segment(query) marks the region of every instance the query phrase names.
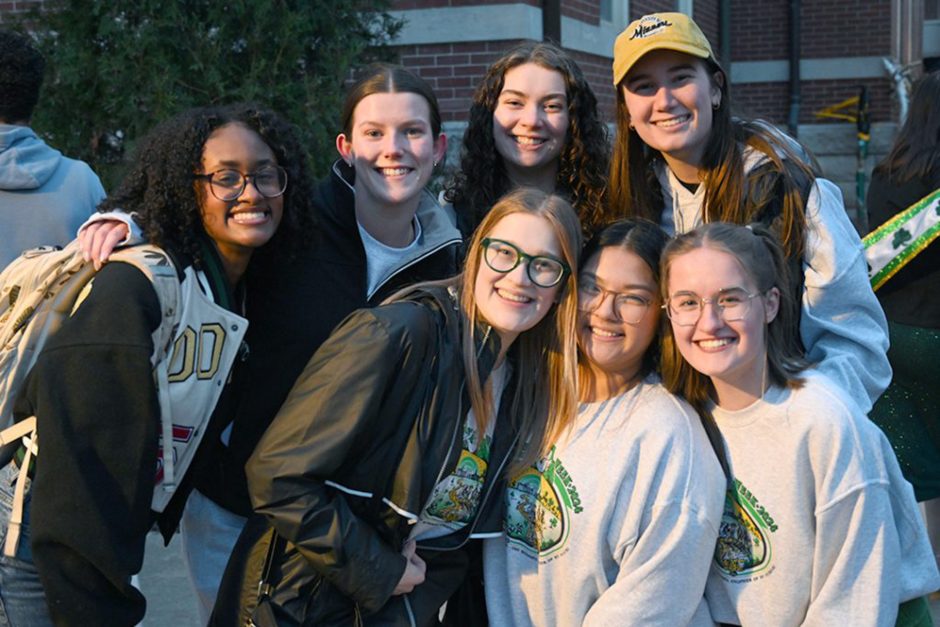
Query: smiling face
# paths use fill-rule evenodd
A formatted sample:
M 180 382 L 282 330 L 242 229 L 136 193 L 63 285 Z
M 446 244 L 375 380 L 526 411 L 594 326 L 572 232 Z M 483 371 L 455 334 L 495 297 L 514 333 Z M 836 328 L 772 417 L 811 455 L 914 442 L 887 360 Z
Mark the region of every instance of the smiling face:
M 681 326 L 671 321 L 676 344 L 683 357 L 694 369 L 710 378 L 715 388 L 719 405 L 728 409 L 739 409 L 757 400 L 762 394 L 766 370 L 766 324 L 773 320 L 779 307 L 779 291 L 772 287 L 767 293 L 746 301 L 746 312 L 740 320 L 726 321 L 713 303 L 706 304 L 697 322 L 691 326 Z M 670 296 L 681 293 L 692 299 L 702 297 L 711 299 L 721 291 L 737 287 L 752 295 L 758 291 L 752 279 L 733 255 L 713 248 L 701 247 L 672 258 L 669 264 L 667 291 Z
M 586 262 L 579 279 L 579 291 L 578 342 L 587 367 L 593 372 L 597 385 L 607 388 L 601 394 L 608 397 L 620 392 L 633 381 L 642 366 L 644 355 L 655 337 L 659 318 L 658 286 L 651 268 L 635 253 L 618 246 L 603 247 Z M 631 311 L 636 310 L 640 320 L 633 324 L 621 320 L 614 308 L 615 294 L 604 293 L 592 311 L 585 311 L 584 287 L 595 286 L 605 291 L 620 294 L 622 299 L 632 302 Z M 649 303 L 645 309 L 639 306 L 642 302 Z
M 362 98 L 354 108 L 350 134 L 342 133 L 337 138 L 337 148 L 344 160 L 356 169 L 355 186 L 357 203 L 361 202 L 382 207 L 400 207 L 413 212 L 419 201 L 420 193 L 431 177 L 435 163 L 441 159 L 446 149 L 446 140 L 443 135 L 435 136 L 431 128 L 429 103 L 421 96 L 410 92 L 375 93 Z
M 503 273 L 492 270 L 482 259 L 474 283 L 474 297 L 479 314 L 500 336 L 504 352 L 519 334 L 532 328 L 540 322 L 550 310 L 565 280 L 550 288 L 538 287 L 532 282 L 527 273 L 527 261 L 523 261 L 509 272 Z M 510 243 L 528 255 L 545 255 L 563 260 L 561 246 L 550 222 L 545 218 L 531 214 L 518 212 L 506 215 L 486 234 L 488 238 L 497 239 Z M 474 254 L 483 254 L 482 247 Z
M 209 180 L 196 179 L 197 195 L 201 203 L 200 211 L 205 231 L 214 242 L 230 275 L 232 270 L 239 268 L 243 271 L 253 250 L 267 243 L 275 233 L 283 215 L 284 195 L 266 199 L 258 190 L 253 181 L 246 184 L 244 190 L 235 200 L 221 201 L 211 193 Z M 277 165 L 277 160 L 272 150 L 256 132 L 239 123 L 229 123 L 214 130 L 204 144 L 202 162 L 203 172 L 208 174 L 224 169 L 233 169 L 243 174 L 252 173 L 267 165 Z
M 721 94 L 717 83 L 722 77 L 710 77 L 702 60 L 693 56 L 670 50 L 655 50 L 642 57 L 630 70 L 622 82 L 621 87 L 631 124 L 644 143 L 661 153 L 671 169 L 679 175 L 682 170 L 699 169 L 712 126 L 713 110 L 720 102 Z
M 511 180 L 518 185 L 527 184 L 551 193 L 554 189 L 559 157 L 567 139 L 569 120 L 565 81 L 561 73 L 533 63 L 524 63 L 506 71 L 493 115 L 493 132 L 495 147 L 502 159 Z

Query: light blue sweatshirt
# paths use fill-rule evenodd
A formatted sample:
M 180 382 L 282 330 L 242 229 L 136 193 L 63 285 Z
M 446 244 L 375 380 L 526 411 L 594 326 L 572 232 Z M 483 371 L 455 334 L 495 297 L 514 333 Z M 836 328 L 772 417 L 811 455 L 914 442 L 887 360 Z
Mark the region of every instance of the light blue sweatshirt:
M 83 162 L 67 158 L 38 138 L 33 130 L 25 126 L 0 124 L 0 268 L 4 267 L 24 250 L 42 245 L 64 245 L 74 238 L 78 228 L 106 195 L 98 176 Z

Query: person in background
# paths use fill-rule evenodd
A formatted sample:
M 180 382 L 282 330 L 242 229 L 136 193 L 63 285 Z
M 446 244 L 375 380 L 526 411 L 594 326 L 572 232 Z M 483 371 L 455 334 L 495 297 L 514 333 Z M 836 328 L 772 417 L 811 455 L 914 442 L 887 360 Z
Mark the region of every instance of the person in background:
M 634 21 L 616 38 L 613 71 L 617 95 L 617 128 L 610 173 L 610 198 L 615 208 L 661 223 L 667 231 L 681 234 L 709 221 L 767 224 L 779 236 L 792 268 L 790 292 L 802 306 L 797 343 L 801 343 L 807 358 L 844 388 L 866 413 L 891 379 L 886 319 L 870 287 L 861 241 L 846 214 L 840 191 L 832 182 L 818 176 L 801 146 L 766 123 L 732 119 L 729 79 L 715 59 L 707 39 L 696 24 L 682 13 L 655 13 Z
M 733 483 L 728 493 L 706 594 L 712 618 L 718 623 L 736 625 L 828 625 L 879 626 L 932 624 L 924 595 L 940 587 L 940 578 L 910 484 L 903 477 L 891 446 L 880 429 L 861 412 L 846 390 L 815 367 L 807 367 L 794 344 L 799 331 L 796 305 L 788 288 L 788 266 L 776 237 L 758 225 L 750 227 L 717 222 L 697 227 L 669 242 L 662 257 L 663 296 L 670 322 L 663 353 L 663 378 L 667 388 L 685 398 L 705 417 L 712 416 L 721 433 Z
M 447 185 L 443 197 L 455 214 L 457 225 L 466 238 L 499 197 L 518 186 L 531 186 L 548 193 L 559 193 L 572 202 L 586 232 L 590 233 L 610 220 L 606 204 L 607 175 L 609 148 L 607 127 L 598 112 L 596 98 L 578 65 L 564 50 L 550 43 L 527 42 L 509 50 L 490 66 L 475 91 L 464 138 L 459 171 Z
M 492 625 L 540 626 L 643 625 L 680 626 L 692 623 L 712 626 L 703 595 L 721 519 L 727 482 L 698 415 L 684 402 L 664 389 L 658 375 L 661 302 L 659 282 L 659 258 L 668 237 L 655 223 L 627 219 L 607 226 L 585 247 L 578 287 L 579 408 L 576 417 L 543 457 L 512 480 L 508 487 L 503 536 L 485 540 L 484 557 L 486 604 Z
M 887 317 L 891 343 L 888 356 L 895 374 L 891 384 L 870 413 L 870 418 L 883 429 L 895 449 L 906 478 L 912 483 L 918 500 L 926 502 L 928 529 L 936 553 L 940 547 L 940 362 L 937 357 L 940 352 L 940 242 L 934 240 L 876 292 Z M 873 230 L 927 196 L 940 190 L 940 73 L 934 72 L 923 76 L 915 85 L 908 115 L 888 155 L 873 171 L 867 199 L 870 223 Z
M 25 250 L 43 245 L 63 246 L 73 239 L 77 230 L 105 197 L 105 192 L 99 179 L 87 164 L 64 156 L 41 140 L 29 125 L 33 111 L 39 100 L 45 65 L 43 57 L 26 36 L 0 28 L 0 233 L 0 270 Z

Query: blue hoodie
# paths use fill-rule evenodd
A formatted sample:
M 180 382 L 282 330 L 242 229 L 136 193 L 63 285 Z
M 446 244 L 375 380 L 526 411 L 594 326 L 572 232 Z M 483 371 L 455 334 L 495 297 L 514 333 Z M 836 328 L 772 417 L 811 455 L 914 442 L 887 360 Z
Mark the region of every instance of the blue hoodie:
M 65 157 L 58 151 L 45 144 L 30 128 L 25 126 L 0 124 L 0 268 L 4 267 L 24 250 L 41 245 L 64 245 L 73 239 L 79 227 L 106 195 L 99 179 L 86 163 Z

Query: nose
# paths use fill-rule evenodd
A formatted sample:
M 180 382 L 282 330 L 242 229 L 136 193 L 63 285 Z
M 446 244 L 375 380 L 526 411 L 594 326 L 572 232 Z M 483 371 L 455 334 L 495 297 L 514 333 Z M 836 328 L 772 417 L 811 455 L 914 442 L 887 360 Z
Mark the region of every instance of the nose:
M 397 156 L 402 154 L 405 140 L 402 134 L 395 132 L 397 133 L 389 133 L 386 137 L 383 147 L 384 154 L 388 156 Z
M 508 278 L 518 285 L 525 286 L 530 284 L 531 280 L 528 274 L 528 260 L 522 259 L 519 264 L 508 273 L 507 274 Z
M 525 125 L 531 127 L 537 127 L 541 125 L 542 119 L 542 110 L 538 103 L 531 102 L 526 104 L 521 113 L 520 121 Z
M 595 313 L 599 316 L 611 320 L 617 320 L 618 317 L 615 311 L 615 296 L 611 293 L 607 291 L 603 291 L 598 298 L 599 298 L 595 306 Z
M 654 102 L 655 106 L 659 109 L 669 109 L 675 102 L 675 98 L 671 88 L 664 85 L 659 88 L 656 92 Z
M 709 301 L 704 303 L 700 313 L 699 319 L 697 323 L 697 327 L 704 331 L 716 330 L 724 326 L 724 322 L 721 311 L 717 304 Z
M 264 200 L 264 196 L 258 189 L 254 177 L 250 177 L 246 180 L 244 188 L 239 196 L 238 200 L 249 203 Z

